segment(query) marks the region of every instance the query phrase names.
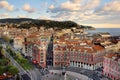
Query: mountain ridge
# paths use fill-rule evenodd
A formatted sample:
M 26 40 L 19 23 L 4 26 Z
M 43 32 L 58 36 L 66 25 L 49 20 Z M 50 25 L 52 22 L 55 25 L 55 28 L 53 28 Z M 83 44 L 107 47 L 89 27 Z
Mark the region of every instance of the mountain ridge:
M 6 18 L 4 19 L 0 19 L 0 23 L 11 24 L 18 24 L 20 25 L 15 27 L 20 28 L 25 28 L 29 29 L 30 27 L 34 26 L 38 28 L 40 28 L 40 26 L 45 26 L 45 28 L 53 28 L 64 29 L 65 28 L 66 29 L 74 27 L 81 28 L 83 28 L 88 29 L 86 28 L 90 29 L 94 29 L 93 28 L 92 26 L 88 26 L 80 25 L 72 21 L 61 21 L 49 20 L 39 19 L 25 18 Z

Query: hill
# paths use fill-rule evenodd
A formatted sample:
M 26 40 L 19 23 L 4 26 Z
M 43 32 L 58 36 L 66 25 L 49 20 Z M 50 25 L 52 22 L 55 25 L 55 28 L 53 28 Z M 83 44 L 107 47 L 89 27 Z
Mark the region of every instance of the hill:
M 0 19 L 0 23 L 4 24 L 3 23 L 10 25 L 8 24 L 13 24 L 13 27 L 21 28 L 25 28 L 29 29 L 29 28 L 34 26 L 38 28 L 40 28 L 40 26 L 44 26 L 46 28 L 64 29 L 75 27 L 80 28 L 86 28 L 84 29 L 89 28 L 94 28 L 90 26 L 86 26 L 80 25 L 72 21 L 60 21 L 46 20 L 33 19 L 29 18 L 8 18 L 4 19 Z M 19 23 L 19 27 L 18 25 Z
M 7 18 L 3 19 L 0 19 L 0 23 L 19 23 L 25 21 L 33 21 L 35 19 L 27 18 Z

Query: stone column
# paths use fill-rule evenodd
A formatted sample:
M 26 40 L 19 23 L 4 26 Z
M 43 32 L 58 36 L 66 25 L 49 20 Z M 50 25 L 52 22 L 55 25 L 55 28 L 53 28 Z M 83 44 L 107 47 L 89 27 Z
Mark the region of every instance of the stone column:
M 79 63 L 77 61 L 76 67 L 78 67 Z
M 81 61 L 79 65 L 80 65 L 80 69 L 81 67 Z

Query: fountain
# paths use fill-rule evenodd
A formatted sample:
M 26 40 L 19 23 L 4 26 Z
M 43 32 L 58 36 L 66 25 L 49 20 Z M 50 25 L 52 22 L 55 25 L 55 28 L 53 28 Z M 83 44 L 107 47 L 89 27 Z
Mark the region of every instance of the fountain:
M 65 80 L 67 80 L 67 77 L 65 72 L 64 79 Z

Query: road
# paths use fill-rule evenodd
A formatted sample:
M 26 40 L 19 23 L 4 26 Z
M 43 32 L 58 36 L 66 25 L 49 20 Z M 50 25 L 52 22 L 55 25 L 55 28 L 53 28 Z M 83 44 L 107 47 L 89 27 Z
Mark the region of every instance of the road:
M 39 69 L 35 68 L 34 69 L 30 71 L 32 76 L 34 80 L 41 80 L 41 72 L 40 74 Z
M 47 65 L 48 65 L 52 66 L 53 64 L 53 36 L 51 36 L 50 43 L 49 41 L 47 52 Z

